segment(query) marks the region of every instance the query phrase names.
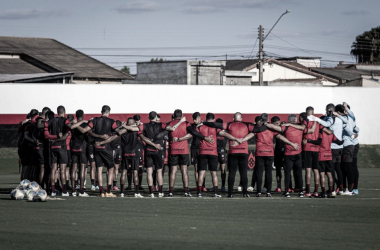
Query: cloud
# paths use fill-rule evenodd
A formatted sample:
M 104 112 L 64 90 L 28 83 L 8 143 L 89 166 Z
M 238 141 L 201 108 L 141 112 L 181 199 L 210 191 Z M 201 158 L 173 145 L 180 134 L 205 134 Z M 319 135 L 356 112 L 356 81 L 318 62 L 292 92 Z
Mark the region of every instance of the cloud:
M 150 1 L 137 1 L 133 2 L 130 2 L 120 6 L 113 9 L 114 10 L 122 14 L 133 14 L 147 12 L 152 12 L 157 10 L 160 9 L 161 6 L 157 3 Z
M 211 6 L 193 6 L 195 7 L 190 7 L 184 8 L 182 12 L 189 14 L 201 14 L 205 13 L 218 12 L 223 11 L 220 8 Z
M 346 11 L 342 12 L 343 15 L 347 15 L 351 16 L 356 15 L 366 15 L 370 13 L 369 11 L 365 10 L 352 10 L 350 11 Z
M 18 10 L 12 10 L 0 11 L 0 19 L 13 20 L 28 19 L 32 19 L 49 17 L 54 16 L 54 17 L 61 16 L 68 16 L 71 14 L 70 13 L 64 10 L 52 10 L 32 9 L 20 9 Z

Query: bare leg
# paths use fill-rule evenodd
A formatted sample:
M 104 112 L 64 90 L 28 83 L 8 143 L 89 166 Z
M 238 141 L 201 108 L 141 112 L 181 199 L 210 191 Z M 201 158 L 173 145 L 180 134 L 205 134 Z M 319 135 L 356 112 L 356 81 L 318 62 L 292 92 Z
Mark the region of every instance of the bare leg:
M 216 188 L 215 187 L 218 187 L 218 180 L 217 171 L 209 171 L 211 172 L 212 180 L 214 186 L 214 189 Z M 217 190 L 214 190 L 216 192 Z
M 80 167 L 80 193 L 83 194 L 84 192 L 83 190 L 86 177 L 87 170 L 86 166 L 88 165 L 86 164 L 81 164 Z
M 99 167 L 97 169 L 97 177 L 99 186 L 100 194 L 104 193 L 103 192 L 103 173 L 102 175 L 103 166 Z
M 169 192 L 172 193 L 173 193 L 173 190 L 175 182 L 176 175 L 178 167 L 179 166 L 170 166 L 171 170 L 169 176 Z
M 311 168 L 306 168 L 305 173 L 305 179 L 306 189 L 306 193 L 310 193 L 310 189 L 311 175 Z M 300 187 L 301 189 L 303 188 L 301 187 Z
M 202 193 L 201 192 L 204 179 L 206 171 L 205 170 L 201 170 L 200 172 L 199 170 L 198 177 L 198 194 Z
M 188 188 L 189 182 L 188 174 L 187 169 L 188 168 L 187 165 L 183 165 L 181 166 L 181 170 L 182 176 L 183 186 L 185 189 Z
M 315 169 L 313 170 L 314 174 L 314 178 L 315 188 L 314 192 L 318 192 L 318 186 L 320 182 L 320 178 L 319 171 L 318 169 Z
M 77 177 L 77 168 L 78 164 L 76 163 L 74 164 L 73 162 L 72 167 L 71 177 L 72 187 L 72 192 L 76 191 L 75 190 L 75 184 L 74 186 L 76 175 Z M 81 187 L 82 185 L 82 179 L 81 181 Z
M 57 170 L 57 163 L 53 163 L 51 166 L 51 172 L 50 177 L 52 193 L 56 192 L 55 191 L 56 174 Z

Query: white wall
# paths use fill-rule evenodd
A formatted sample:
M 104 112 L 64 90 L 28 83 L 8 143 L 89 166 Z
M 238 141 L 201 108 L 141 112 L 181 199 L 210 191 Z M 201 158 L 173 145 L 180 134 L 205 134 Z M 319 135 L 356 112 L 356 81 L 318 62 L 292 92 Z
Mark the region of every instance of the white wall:
M 274 63 L 273 63 L 271 67 L 268 63 L 264 63 L 263 67 L 265 71 L 263 74 L 263 81 L 273 81 L 279 79 L 314 79 L 317 78 L 311 75 L 305 74 L 295 70 L 290 69 Z M 252 76 L 252 81 L 254 82 L 258 82 L 259 80 L 259 70 L 255 68 L 248 71 L 251 72 L 256 72 L 256 76 Z
M 380 94 L 380 88 L 361 88 L 349 87 L 343 88 L 321 87 L 290 87 L 226 86 L 156 85 L 76 85 L 72 84 L 64 85 L 32 84 L 0 84 L 0 114 L 26 114 L 32 108 L 40 109 L 45 106 L 54 107 L 65 105 L 67 113 L 74 113 L 78 108 L 82 109 L 88 114 L 92 113 L 96 114 L 100 112 L 102 105 L 110 105 L 112 113 L 147 113 L 154 110 L 160 113 L 172 113 L 174 109 L 179 108 L 185 113 L 192 113 L 196 111 L 203 113 L 209 112 L 220 113 L 233 113 L 238 111 L 244 113 L 300 113 L 308 106 L 313 106 L 316 113 L 324 113 L 326 104 L 331 103 L 337 104 L 345 101 L 349 103 L 357 117 L 357 126 L 361 128 L 360 142 L 366 144 L 380 144 L 380 116 L 378 115 L 380 108 L 379 98 Z

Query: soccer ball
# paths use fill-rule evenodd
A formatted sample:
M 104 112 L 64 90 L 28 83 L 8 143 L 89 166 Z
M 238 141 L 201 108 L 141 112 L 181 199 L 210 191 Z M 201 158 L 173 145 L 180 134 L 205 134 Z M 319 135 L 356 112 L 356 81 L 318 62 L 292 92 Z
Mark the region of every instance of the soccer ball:
M 36 197 L 40 198 L 42 202 L 43 201 L 46 201 L 47 197 L 47 194 L 45 190 L 42 189 L 38 191 L 36 195 Z
M 20 186 L 22 186 L 25 190 L 25 188 L 29 188 L 30 182 L 29 180 L 25 179 L 20 182 Z
M 40 189 L 40 187 L 38 183 L 33 181 L 33 183 L 32 181 L 29 185 L 29 189 L 35 191 L 33 192 L 38 192 Z
M 33 201 L 33 198 L 36 194 L 36 192 L 32 190 L 28 190 L 30 191 L 27 191 L 27 197 L 28 201 Z
M 15 196 L 17 189 L 13 189 L 10 194 L 11 199 L 15 200 L 16 199 Z
M 17 189 L 15 193 L 15 195 L 14 195 L 16 200 L 23 200 L 25 195 L 24 192 L 18 189 Z

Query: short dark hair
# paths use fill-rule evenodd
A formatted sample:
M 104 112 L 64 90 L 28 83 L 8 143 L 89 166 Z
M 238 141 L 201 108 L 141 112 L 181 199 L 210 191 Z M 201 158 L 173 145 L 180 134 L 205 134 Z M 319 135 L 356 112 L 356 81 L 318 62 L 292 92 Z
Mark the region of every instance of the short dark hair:
M 74 116 L 72 114 L 68 114 L 67 117 L 68 120 L 73 121 L 74 120 Z
M 76 113 L 76 117 L 79 118 L 84 116 L 84 111 L 82 110 L 77 110 Z
M 261 119 L 264 121 L 268 121 L 269 117 L 270 116 L 266 113 L 264 113 L 261 115 Z
M 57 107 L 57 114 L 59 115 L 65 113 L 65 107 L 61 105 Z
M 48 112 L 46 111 L 50 111 L 52 110 L 48 107 L 44 107 L 41 112 L 44 113 Z
M 116 123 L 118 127 L 122 126 L 122 122 L 120 120 L 116 120 Z
M 256 116 L 255 119 L 255 123 L 256 123 L 262 120 L 261 116 Z
M 297 121 L 297 116 L 294 114 L 290 114 L 288 117 L 288 121 L 294 122 Z M 301 112 L 300 116 L 302 114 Z
M 29 112 L 26 116 L 26 119 L 30 119 L 30 114 Z
M 107 112 L 110 112 L 111 108 L 107 105 L 104 105 L 102 108 L 101 113 L 103 114 Z
M 207 113 L 206 116 L 206 120 L 213 119 L 215 119 L 215 115 L 212 113 Z
M 140 115 L 136 114 L 133 116 L 133 119 L 136 121 L 140 121 L 141 118 Z
M 198 112 L 195 112 L 195 114 L 194 112 L 192 116 L 193 120 L 194 120 L 201 116 L 202 115 Z
M 30 114 L 30 118 L 32 118 L 40 113 L 38 111 L 37 109 L 32 109 L 29 114 Z
M 343 105 L 341 104 L 339 104 L 335 106 L 335 111 L 339 112 L 344 113 L 345 109 Z
M 44 115 L 47 116 L 49 120 L 53 119 L 55 114 L 54 113 L 53 111 L 49 111 Z
M 149 114 L 149 120 L 152 120 L 156 118 L 157 117 L 157 113 L 155 111 L 151 111 Z
M 174 118 L 181 118 L 182 116 L 182 110 L 178 109 L 176 109 L 173 114 Z
M 220 118 L 218 118 L 218 120 L 217 118 L 215 122 L 218 123 L 223 123 L 223 120 Z
M 277 116 L 275 116 L 271 118 L 271 123 L 276 123 L 274 122 L 280 121 L 280 118 Z
M 350 109 L 350 105 L 347 105 L 348 109 Z
M 326 104 L 326 109 L 332 109 L 332 111 L 335 111 L 335 105 L 331 103 L 327 105 Z
M 306 108 L 306 112 L 308 112 L 310 110 L 314 110 L 314 108 L 310 106 Z
M 161 117 L 158 113 L 157 116 L 158 118 L 162 118 Z
M 304 120 L 308 119 L 307 118 L 307 116 L 306 112 L 303 112 L 299 114 L 299 117 L 303 119 Z
M 130 121 L 130 120 L 134 120 L 134 118 L 133 117 L 129 117 L 127 120 L 127 123 L 131 122 Z

